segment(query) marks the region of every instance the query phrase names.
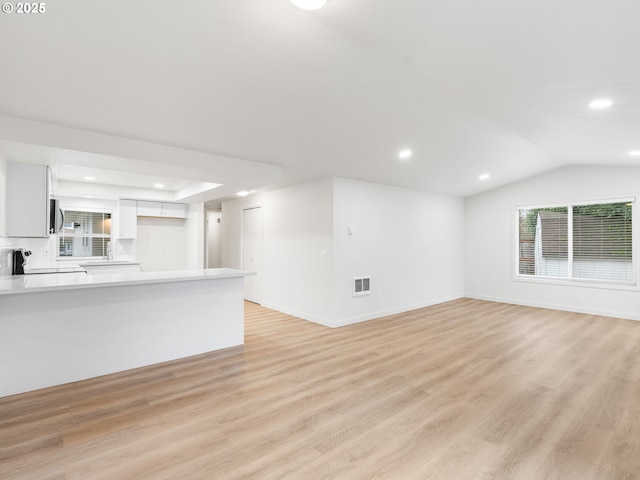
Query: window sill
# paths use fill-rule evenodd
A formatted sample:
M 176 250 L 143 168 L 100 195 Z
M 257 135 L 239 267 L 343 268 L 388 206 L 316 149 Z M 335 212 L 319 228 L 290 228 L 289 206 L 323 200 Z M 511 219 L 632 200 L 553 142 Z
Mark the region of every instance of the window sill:
M 56 262 L 71 262 L 76 263 L 81 262 L 103 260 L 107 260 L 107 256 L 86 256 L 82 257 L 78 256 L 56 256 Z
M 630 291 L 638 291 L 639 289 L 636 283 L 610 282 L 596 280 L 576 279 L 565 279 L 554 277 L 537 277 L 518 275 L 514 275 L 513 281 L 520 282 L 553 285 L 576 287 L 617 290 Z

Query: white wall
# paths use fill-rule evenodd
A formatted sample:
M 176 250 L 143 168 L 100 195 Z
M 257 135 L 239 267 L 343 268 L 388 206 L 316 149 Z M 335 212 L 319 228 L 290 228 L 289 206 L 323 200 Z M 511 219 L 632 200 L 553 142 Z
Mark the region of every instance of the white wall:
M 187 269 L 189 260 L 188 254 L 189 242 L 185 219 L 142 217 L 138 217 L 136 245 L 137 258 L 141 263 L 141 271 L 153 271 Z
M 334 184 L 334 278 L 335 322 L 341 325 L 409 310 L 462 297 L 464 264 L 462 255 L 464 234 L 463 225 L 463 200 L 457 198 L 338 178 Z M 371 295 L 353 297 L 353 277 L 371 276 Z
M 638 288 L 617 288 L 575 284 L 569 285 L 519 281 L 514 280 L 515 264 L 515 206 L 540 205 L 576 201 L 600 200 L 634 196 L 640 201 L 640 167 L 575 167 L 564 168 L 498 189 L 465 199 L 465 294 L 469 297 L 572 311 L 606 315 L 640 320 L 640 297 Z M 637 257 L 640 251 L 640 233 L 636 221 L 633 234 L 636 279 L 640 278 Z M 637 202 L 633 214 L 639 219 L 640 211 Z
M 205 261 L 205 250 L 206 246 L 205 241 L 205 235 L 206 220 L 204 202 L 194 202 L 188 205 L 188 216 L 185 224 L 186 230 L 186 243 L 185 247 L 187 251 L 187 263 L 185 268 L 194 269 L 206 268 Z
M 222 263 L 224 267 L 241 268 L 242 209 L 251 206 L 261 206 L 263 218 L 262 304 L 267 307 L 292 314 L 309 320 L 324 323 L 333 317 L 332 285 L 332 264 L 328 256 L 323 259 L 320 255 L 321 250 L 330 250 L 332 239 L 332 192 L 333 184 L 331 179 L 323 179 L 305 184 L 222 203 Z
M 463 203 L 461 199 L 337 178 L 320 180 L 276 191 L 223 203 L 222 210 L 223 266 L 241 268 L 241 212 L 243 207 L 259 205 L 263 207 L 263 305 L 329 326 L 339 326 L 461 297 L 463 293 Z M 373 295 L 353 298 L 351 284 L 353 276 L 371 275 Z M 347 234 L 347 227 L 352 226 L 353 236 Z

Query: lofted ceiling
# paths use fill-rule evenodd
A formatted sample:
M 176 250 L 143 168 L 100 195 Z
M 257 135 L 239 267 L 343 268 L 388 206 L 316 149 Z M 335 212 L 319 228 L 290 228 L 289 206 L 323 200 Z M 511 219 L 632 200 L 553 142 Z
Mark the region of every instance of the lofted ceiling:
M 326 176 L 338 176 L 463 197 L 567 165 L 638 165 L 640 158 L 628 154 L 640 148 L 640 3 L 635 0 L 542 0 L 534 2 L 450 0 L 446 2 L 427 0 L 330 0 L 323 9 L 310 12 L 298 9 L 287 0 L 198 0 L 180 3 L 165 0 L 90 2 L 79 0 L 46 3 L 46 13 L 0 15 L 0 153 L 6 160 L 50 162 L 71 177 L 79 167 L 115 171 L 125 185 L 136 184 L 138 174 L 178 179 L 183 190 L 189 182 L 223 184 L 219 188 L 186 190 L 185 197 L 217 201 L 245 188 L 258 191 Z M 607 111 L 590 110 L 587 103 L 603 96 L 614 101 Z M 396 154 L 405 147 L 414 151 L 410 159 L 400 160 Z

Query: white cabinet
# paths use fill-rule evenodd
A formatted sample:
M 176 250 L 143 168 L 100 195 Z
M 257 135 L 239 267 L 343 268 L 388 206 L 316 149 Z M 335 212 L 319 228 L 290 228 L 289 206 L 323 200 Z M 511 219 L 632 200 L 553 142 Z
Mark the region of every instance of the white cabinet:
M 186 204 L 153 202 L 149 201 L 137 201 L 137 216 L 156 217 L 179 218 L 187 218 L 187 208 Z
M 7 167 L 6 208 L 7 213 L 6 220 L 7 235 L 11 237 L 48 237 L 50 233 L 51 174 L 48 166 L 8 162 Z
M 137 235 L 137 200 L 132 200 L 120 199 L 118 203 L 118 238 L 123 239 L 135 239 Z
M 186 218 L 187 212 L 186 204 L 172 203 L 163 203 L 163 216 L 167 217 L 178 218 Z
M 159 217 L 163 217 L 163 212 L 162 203 L 158 202 L 144 201 L 137 201 L 137 216 Z

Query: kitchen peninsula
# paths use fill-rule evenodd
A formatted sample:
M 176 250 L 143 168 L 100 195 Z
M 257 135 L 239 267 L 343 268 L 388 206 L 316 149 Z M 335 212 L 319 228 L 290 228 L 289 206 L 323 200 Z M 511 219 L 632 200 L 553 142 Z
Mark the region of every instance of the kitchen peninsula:
M 0 279 L 0 397 L 76 381 L 243 344 L 244 330 L 243 277 L 252 273 L 231 269 L 188 270 L 92 275 L 77 273 L 14 276 Z

